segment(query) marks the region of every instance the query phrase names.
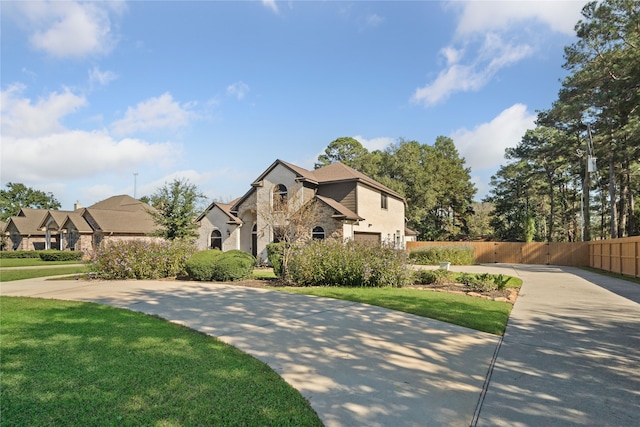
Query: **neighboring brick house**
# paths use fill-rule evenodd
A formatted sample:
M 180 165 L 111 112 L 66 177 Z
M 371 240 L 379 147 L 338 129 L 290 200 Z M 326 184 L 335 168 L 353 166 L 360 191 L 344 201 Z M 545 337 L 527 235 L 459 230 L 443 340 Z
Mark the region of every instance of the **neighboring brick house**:
M 20 250 L 54 249 L 83 251 L 89 253 L 95 251 L 102 241 L 115 240 L 124 240 L 157 239 L 149 236 L 158 228 L 148 211 L 152 208 L 145 203 L 126 195 L 119 195 L 107 199 L 85 208 L 76 205 L 74 211 L 63 211 L 23 208 L 17 216 L 10 218 L 4 230 L 10 240 L 9 249 Z
M 214 201 L 197 219 L 199 230 L 198 248 L 218 248 L 224 251 L 238 249 L 251 253 L 259 259 L 266 260 L 266 245 L 274 241 L 274 231 L 265 217 L 265 209 L 270 209 L 274 199 L 284 197 L 300 206 L 315 199 L 322 213 L 315 224 L 309 224 L 309 236 L 320 238 L 352 239 L 357 241 L 384 242 L 404 248 L 408 235 L 415 236 L 405 225 L 405 201 L 403 197 L 387 187 L 359 172 L 339 162 L 311 171 L 277 159 L 273 164 L 252 183 L 252 187 L 244 196 L 227 204 Z

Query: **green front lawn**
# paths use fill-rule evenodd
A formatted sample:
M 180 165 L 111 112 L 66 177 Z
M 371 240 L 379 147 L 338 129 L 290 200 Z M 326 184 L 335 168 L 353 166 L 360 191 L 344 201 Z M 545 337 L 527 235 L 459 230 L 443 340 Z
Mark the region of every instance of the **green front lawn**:
M 402 288 L 352 288 L 330 287 L 278 287 L 272 289 L 282 291 L 340 299 L 374 305 L 438 320 L 498 335 L 503 335 L 512 308 L 512 304 L 463 295 Z
M 25 425 L 114 425 L 183 426 L 188 425 L 231 426 L 320 426 L 321 422 L 306 400 L 265 364 L 216 339 L 155 317 L 97 304 L 0 296 L 0 323 L 2 327 L 0 393 L 0 425 L 12 426 Z
M 55 265 L 76 264 L 80 264 L 82 261 L 44 261 L 39 258 L 0 258 L 0 268 L 14 267 L 35 266 L 48 266 Z
M 89 272 L 90 267 L 86 265 L 79 265 L 81 266 L 58 267 L 47 267 L 32 269 L 6 270 L 0 270 L 0 282 L 4 282 L 27 279 L 40 277 L 44 277 L 62 275 L 84 274 Z

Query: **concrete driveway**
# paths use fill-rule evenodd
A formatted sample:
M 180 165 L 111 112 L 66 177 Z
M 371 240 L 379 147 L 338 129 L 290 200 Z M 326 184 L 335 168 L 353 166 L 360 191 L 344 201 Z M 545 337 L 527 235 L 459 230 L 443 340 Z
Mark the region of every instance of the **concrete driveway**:
M 217 337 L 266 363 L 307 398 L 326 426 L 470 426 L 500 337 L 428 319 L 357 303 L 252 288 L 195 282 L 149 281 L 88 282 L 76 281 L 47 281 L 34 279 L 1 284 L 1 294 L 96 302 L 156 315 Z
M 499 337 L 440 322 L 357 303 L 228 285 L 191 282 L 153 281 L 93 282 L 28 280 L 1 284 L 0 294 L 99 302 L 159 316 L 220 338 L 270 365 L 276 371 L 307 398 L 326 426 L 621 426 L 640 425 L 640 286 L 565 266 L 491 265 L 453 268 L 460 271 L 478 271 L 519 276 L 525 281 L 502 341 Z

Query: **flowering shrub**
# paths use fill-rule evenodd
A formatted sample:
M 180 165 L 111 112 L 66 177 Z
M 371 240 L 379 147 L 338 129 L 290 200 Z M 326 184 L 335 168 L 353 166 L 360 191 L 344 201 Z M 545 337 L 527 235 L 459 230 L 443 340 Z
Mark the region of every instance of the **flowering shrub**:
M 102 244 L 93 257 L 93 270 L 98 278 L 105 279 L 153 279 L 173 277 L 184 271 L 185 262 L 196 250 L 192 243 L 178 240 L 171 241 L 126 241 L 106 242 Z
M 412 283 L 412 274 L 407 265 L 407 257 L 405 251 L 400 251 L 388 246 L 377 246 L 361 244 L 351 241 L 344 244 L 338 241 L 328 240 L 315 240 L 299 246 L 294 249 L 289 264 L 289 280 L 301 286 L 333 286 L 356 287 L 401 287 Z

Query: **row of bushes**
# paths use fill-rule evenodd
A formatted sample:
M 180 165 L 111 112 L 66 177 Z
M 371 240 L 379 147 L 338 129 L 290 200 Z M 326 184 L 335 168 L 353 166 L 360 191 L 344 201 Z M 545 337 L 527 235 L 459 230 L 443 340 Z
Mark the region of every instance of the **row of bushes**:
M 39 258 L 45 261 L 78 261 L 82 260 L 84 254 L 80 251 L 71 251 L 49 250 L 35 250 L 33 251 L 0 251 L 0 258 L 10 259 L 23 258 L 32 258 L 36 259 Z
M 304 245 L 296 246 L 290 253 L 287 275 L 288 280 L 300 286 L 333 286 L 356 287 L 400 287 L 412 284 L 413 273 L 408 267 L 408 258 L 406 252 L 397 250 L 390 246 L 379 246 L 363 244 L 351 241 L 346 243 L 332 240 L 314 240 Z M 276 273 L 282 276 L 281 260 L 283 247 L 281 243 L 272 245 L 269 249 L 270 259 Z
M 191 279 L 201 281 L 236 281 L 245 279 L 251 276 L 256 262 L 255 258 L 251 255 L 243 251 L 235 250 L 224 252 L 217 250 L 204 250 L 196 253 L 187 260 L 185 267 L 187 273 Z
M 470 265 L 474 264 L 474 248 L 471 246 L 432 246 L 422 247 L 411 251 L 409 258 L 413 264 L 424 265 L 437 265 L 442 262 L 449 262 L 454 265 Z
M 175 240 L 173 241 L 132 241 L 110 242 L 100 246 L 93 258 L 93 272 L 98 278 L 107 279 L 154 279 L 174 277 L 184 272 L 185 263 L 196 251 L 195 246 L 190 242 Z
M 421 284 L 430 284 L 443 285 L 456 283 L 460 283 L 468 286 L 471 290 L 478 291 L 484 291 L 503 290 L 511 279 L 500 274 L 496 275 L 485 273 L 474 274 L 470 273 L 456 273 L 446 270 L 440 269 L 438 270 L 420 270 L 415 273 L 415 282 Z

